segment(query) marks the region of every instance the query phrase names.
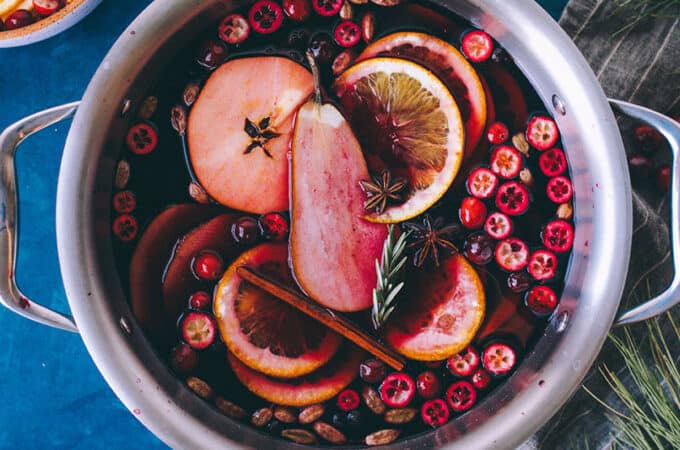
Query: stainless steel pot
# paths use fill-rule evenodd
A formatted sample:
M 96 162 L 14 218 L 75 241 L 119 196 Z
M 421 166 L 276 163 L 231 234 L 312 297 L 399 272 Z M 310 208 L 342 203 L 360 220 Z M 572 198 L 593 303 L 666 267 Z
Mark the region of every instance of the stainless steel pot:
M 114 267 L 109 231 L 110 213 L 108 208 L 114 171 L 123 135 L 131 119 L 125 112 L 139 104 L 147 87 L 159 74 L 177 46 L 188 42 L 202 27 L 229 11 L 236 3 L 224 0 L 166 0 L 152 3 L 121 36 L 102 63 L 80 102 L 54 108 L 27 118 L 8 128 L 0 137 L 0 154 L 2 158 L 0 264 L 0 302 L 19 314 L 42 323 L 80 333 L 96 365 L 117 395 L 144 425 L 173 448 L 288 448 L 296 445 L 276 441 L 229 419 L 195 396 L 164 366 L 133 317 Z M 612 324 L 632 323 L 661 313 L 680 300 L 680 141 L 680 127 L 670 119 L 647 109 L 612 100 L 611 104 L 620 111 L 656 126 L 670 142 L 674 153 L 672 189 L 672 235 L 675 276 L 669 290 L 615 319 L 627 272 L 632 232 L 631 190 L 623 145 L 611 108 L 589 66 L 567 36 L 547 14 L 532 1 L 511 2 L 494 0 L 441 0 L 437 2 L 490 32 L 512 55 L 557 118 L 574 179 L 576 235 L 574 250 L 566 275 L 566 286 L 558 309 L 540 341 L 509 380 L 468 413 L 437 430 L 401 441 L 392 448 L 429 448 L 446 444 L 448 448 L 502 448 L 516 446 L 543 425 L 577 388 L 596 357 Z M 15 149 L 26 136 L 75 114 L 61 163 L 57 201 L 57 238 L 61 270 L 73 318 L 51 311 L 24 297 L 15 285 L 16 219 Z

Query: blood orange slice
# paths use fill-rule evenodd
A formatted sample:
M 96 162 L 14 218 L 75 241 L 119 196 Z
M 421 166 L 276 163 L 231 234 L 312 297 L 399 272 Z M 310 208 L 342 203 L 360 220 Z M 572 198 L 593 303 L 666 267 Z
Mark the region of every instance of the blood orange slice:
M 385 341 L 399 352 L 410 359 L 426 361 L 435 361 L 447 358 L 463 350 L 473 339 L 482 323 L 485 310 L 485 295 L 483 285 L 477 273 L 462 255 L 457 255 L 447 260 L 435 273 L 424 273 L 418 276 L 417 284 L 420 288 L 413 298 L 404 300 L 401 304 L 405 305 L 388 324 L 385 334 Z
M 388 56 L 409 59 L 426 67 L 442 80 L 452 93 L 459 107 L 465 126 L 466 135 L 465 152 L 466 158 L 474 151 L 483 134 L 487 119 L 487 101 L 483 85 L 474 68 L 457 49 L 445 41 L 428 34 L 415 32 L 399 32 L 383 37 L 370 45 L 358 56 L 358 61 L 378 56 Z
M 288 206 L 288 162 L 287 155 L 295 112 L 310 95 L 313 89 L 312 75 L 301 65 L 287 58 L 271 56 L 234 59 L 220 66 L 210 77 L 202 90 L 189 115 L 187 137 L 191 165 L 198 180 L 211 197 L 222 204 L 235 209 L 256 213 L 287 210 Z
M 236 273 L 238 267 L 244 265 L 257 269 L 284 283 L 294 285 L 288 265 L 287 243 L 268 243 L 259 245 L 238 257 L 225 273 L 215 292 L 214 311 L 222 338 L 229 349 L 243 364 L 259 372 L 281 378 L 292 378 L 308 374 L 328 362 L 336 352 L 341 342 L 340 336 L 278 299 L 241 279 Z
M 358 367 L 365 354 L 354 347 L 347 347 L 336 355 L 331 362 L 318 370 L 304 377 L 288 380 L 276 379 L 250 369 L 231 353 L 227 355 L 235 375 L 244 386 L 253 393 L 268 401 L 281 405 L 300 407 L 323 402 L 332 398 L 349 385 L 358 375 Z
M 405 203 L 387 208 L 384 212 L 367 215 L 366 220 L 381 223 L 396 223 L 415 217 L 441 198 L 457 175 L 463 155 L 464 140 L 463 125 L 457 104 L 444 84 L 431 72 L 422 66 L 407 60 L 395 58 L 372 58 L 354 65 L 338 77 L 334 85 L 335 90 L 357 133 L 368 164 L 373 173 L 377 173 L 388 167 L 394 174 L 407 180 L 409 190 Z

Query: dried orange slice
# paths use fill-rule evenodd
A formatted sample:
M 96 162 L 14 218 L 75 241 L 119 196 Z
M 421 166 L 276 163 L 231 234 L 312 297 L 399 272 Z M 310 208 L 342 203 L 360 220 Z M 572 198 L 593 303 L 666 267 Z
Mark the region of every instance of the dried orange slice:
M 335 91 L 357 134 L 371 171 L 377 173 L 387 167 L 396 176 L 403 177 L 408 181 L 409 191 L 405 202 L 388 208 L 380 214 L 371 214 L 365 217 L 369 221 L 381 223 L 397 223 L 417 216 L 442 197 L 459 171 L 464 149 L 464 131 L 459 109 L 449 90 L 432 72 L 420 65 L 407 60 L 394 58 L 372 58 L 352 66 L 337 79 L 334 85 Z
M 451 257 L 433 273 L 422 272 L 415 283 L 419 288 L 415 297 L 400 302 L 405 307 L 398 310 L 397 314 L 386 326 L 385 341 L 396 350 L 410 359 L 425 361 L 436 361 L 445 359 L 461 351 L 473 340 L 483 321 L 486 301 L 484 287 L 476 271 L 462 255 Z
M 215 292 L 213 309 L 222 338 L 229 350 L 244 364 L 254 370 L 265 374 L 282 378 L 294 378 L 310 373 L 328 362 L 338 350 L 342 337 L 278 299 L 241 279 L 236 273 L 238 267 L 244 265 L 254 268 L 285 284 L 294 284 L 288 265 L 288 251 L 286 243 L 266 243 L 244 252 L 226 271 Z

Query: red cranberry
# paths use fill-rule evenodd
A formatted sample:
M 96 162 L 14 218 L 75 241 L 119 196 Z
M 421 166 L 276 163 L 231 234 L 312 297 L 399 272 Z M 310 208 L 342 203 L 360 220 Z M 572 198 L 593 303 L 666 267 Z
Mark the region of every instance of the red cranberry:
M 475 197 L 466 197 L 462 202 L 459 211 L 459 217 L 462 225 L 470 229 L 480 228 L 484 223 L 486 219 L 487 211 L 485 204 L 482 201 Z
M 521 153 L 513 147 L 508 145 L 500 145 L 493 150 L 490 159 L 490 169 L 501 178 L 509 179 L 517 177 L 522 169 L 523 161 Z
M 33 8 L 35 12 L 41 16 L 45 17 L 49 16 L 53 14 L 60 9 L 60 0 L 33 0 Z
M 446 399 L 451 409 L 457 412 L 463 412 L 469 410 L 475 403 L 477 396 L 476 390 L 470 382 L 462 380 L 454 383 L 447 389 L 446 395 Z
M 326 17 L 330 17 L 338 14 L 343 4 L 343 0 L 312 0 L 312 6 L 314 10 L 320 15 Z
M 671 168 L 668 166 L 663 166 L 658 169 L 656 175 L 656 183 L 659 190 L 664 193 L 668 192 L 670 188 L 671 178 Z
M 529 209 L 530 198 L 528 190 L 522 183 L 515 181 L 510 181 L 501 185 L 497 191 L 495 202 L 500 211 L 508 215 L 513 216 L 524 214 Z
M 113 233 L 120 242 L 129 242 L 135 239 L 139 230 L 137 222 L 133 215 L 123 214 L 114 219 L 112 226 Z
M 479 355 L 472 347 L 468 347 L 463 351 L 450 357 L 447 361 L 447 369 L 455 376 L 462 378 L 469 377 L 479 365 Z
M 312 53 L 316 61 L 320 64 L 329 64 L 334 58 L 337 52 L 337 50 L 330 36 L 325 33 L 319 33 L 311 37 L 309 45 L 309 49 Z
M 236 243 L 244 245 L 249 245 L 256 242 L 260 234 L 260 230 L 257 219 L 247 216 L 243 216 L 234 223 L 231 228 L 231 233 L 232 237 Z
M 224 18 L 220 24 L 218 30 L 218 34 L 221 40 L 232 45 L 240 44 L 246 40 L 250 33 L 250 26 L 246 18 L 239 14 L 230 14 Z
M 439 379 L 436 374 L 432 371 L 426 371 L 419 374 L 416 379 L 416 388 L 418 393 L 422 398 L 427 399 L 431 399 L 438 396 L 441 391 L 441 383 Z
M 124 214 L 132 212 L 136 207 L 136 199 L 134 194 L 130 191 L 123 191 L 115 194 L 113 200 L 113 206 L 115 211 L 119 213 Z
M 557 267 L 557 256 L 551 251 L 543 249 L 539 249 L 532 253 L 529 258 L 528 267 L 528 271 L 535 280 L 542 281 L 548 280 L 552 278 L 556 275 Z
M 514 272 L 509 274 L 507 278 L 507 285 L 512 292 L 516 293 L 520 293 L 524 292 L 529 289 L 531 283 L 531 279 L 528 273 L 524 272 Z
M 471 381 L 474 387 L 479 390 L 483 390 L 487 388 L 490 384 L 492 380 L 490 374 L 486 370 L 482 368 L 478 368 L 471 377 Z
M 361 29 L 358 24 L 355 23 L 350 20 L 344 20 L 334 27 L 334 38 L 336 43 L 340 46 L 346 48 L 352 47 L 359 43 L 361 39 Z
M 487 133 L 487 138 L 489 142 L 494 145 L 501 144 L 509 139 L 509 132 L 508 128 L 504 123 L 500 122 L 496 122 L 491 124 L 488 128 Z
M 141 122 L 132 126 L 128 131 L 126 138 L 126 143 L 130 151 L 138 155 L 145 155 L 151 153 L 156 149 L 158 142 L 158 133 L 154 125 L 148 122 Z
M 312 12 L 311 1 L 309 0 L 283 0 L 282 5 L 284 11 L 288 17 L 295 21 L 301 22 L 306 20 L 310 17 Z
M 469 193 L 476 198 L 485 199 L 492 196 L 498 185 L 498 177 L 489 168 L 481 167 L 474 170 L 469 176 L 467 180 L 466 185 Z
M 392 408 L 401 408 L 406 406 L 411 402 L 416 390 L 414 381 L 408 374 L 401 372 L 396 372 L 387 376 L 380 386 L 379 390 L 381 398 L 385 403 L 388 406 Z
M 275 32 L 282 26 L 283 20 L 283 10 L 279 4 L 270 0 L 259 0 L 252 5 L 248 15 L 249 23 L 252 29 L 257 32 L 263 34 L 270 34 Z
M 171 364 L 175 371 L 182 374 L 188 373 L 195 369 L 198 363 L 198 355 L 188 344 L 180 343 L 177 347 L 173 348 L 171 356 Z
M 194 309 L 205 310 L 209 310 L 212 300 L 211 295 L 204 291 L 196 291 L 190 296 L 189 301 L 189 306 Z
M 475 233 L 466 239 L 463 250 L 466 257 L 473 263 L 479 265 L 483 265 L 487 264 L 493 260 L 495 243 L 489 236 L 483 233 Z
M 360 365 L 359 370 L 360 378 L 364 381 L 371 384 L 376 384 L 381 382 L 385 378 L 386 374 L 386 368 L 385 364 L 381 361 L 376 359 L 370 359 L 363 361 Z
M 550 250 L 559 253 L 563 253 L 568 251 L 572 248 L 574 240 L 574 227 L 567 221 L 558 219 L 550 222 L 546 225 L 542 232 L 543 245 Z
M 485 232 L 491 237 L 497 240 L 507 239 L 512 234 L 513 228 L 513 224 L 511 219 L 507 215 L 500 212 L 493 212 L 488 217 L 485 223 L 484 228 Z
M 644 152 L 651 153 L 657 150 L 663 142 L 663 136 L 655 129 L 648 125 L 639 125 L 634 132 L 634 140 L 640 150 Z
M 448 422 L 450 415 L 450 411 L 448 406 L 444 400 L 440 399 L 434 399 L 425 402 L 421 408 L 421 417 L 424 423 L 433 427 L 438 427 L 443 425 Z
M 360 402 L 359 395 L 355 390 L 350 389 L 346 389 L 338 394 L 337 403 L 338 407 L 343 411 L 350 411 L 355 409 L 359 406 Z
M 462 39 L 461 49 L 464 55 L 471 61 L 477 63 L 485 61 L 491 57 L 493 50 L 493 42 L 490 36 L 486 32 L 479 30 L 475 30 L 466 33 Z
M 549 180 L 546 187 L 546 193 L 549 199 L 555 203 L 559 204 L 567 202 L 571 200 L 573 193 L 572 185 L 569 179 L 563 176 L 558 176 Z
M 287 236 L 289 232 L 289 226 L 287 218 L 282 213 L 268 213 L 260 216 L 258 222 L 261 233 L 265 239 L 274 240 L 284 240 Z
M 485 347 L 482 353 L 482 363 L 485 369 L 492 375 L 498 377 L 506 375 L 513 370 L 517 362 L 517 354 L 514 348 L 507 343 L 500 341 L 496 341 Z
M 554 146 L 559 138 L 559 131 L 556 124 L 551 117 L 538 115 L 532 118 L 529 122 L 526 133 L 527 141 L 535 148 L 540 151 L 546 150 Z
M 517 238 L 508 238 L 498 243 L 495 252 L 495 258 L 498 265 L 501 269 L 510 272 L 520 271 L 527 266 L 529 257 L 529 249 L 525 242 Z
M 648 179 L 653 169 L 653 163 L 647 156 L 639 154 L 635 154 L 628 157 L 628 164 L 630 172 L 631 177 L 634 181 Z
M 30 11 L 24 9 L 20 9 L 15 11 L 7 17 L 6 17 L 4 26 L 7 31 L 20 28 L 30 25 L 35 21 Z
M 216 334 L 216 325 L 214 319 L 208 313 L 197 311 L 188 311 L 181 319 L 181 331 L 184 342 L 194 349 L 201 350 L 208 348 L 214 342 Z
M 224 262 L 219 254 L 211 250 L 203 250 L 194 257 L 192 263 L 192 269 L 195 276 L 200 279 L 208 281 L 215 281 L 221 276 L 224 271 Z
M 214 40 L 208 40 L 202 44 L 199 50 L 197 60 L 198 64 L 210 70 L 211 70 L 222 64 L 228 56 L 228 52 L 226 46 L 221 42 Z
M 553 289 L 547 286 L 540 285 L 533 288 L 525 295 L 525 304 L 531 311 L 533 313 L 538 316 L 543 316 L 553 312 L 557 305 L 557 296 Z
M 557 176 L 562 174 L 566 171 L 568 166 L 565 154 L 560 148 L 553 148 L 546 151 L 539 156 L 539 168 L 546 176 L 551 177 Z

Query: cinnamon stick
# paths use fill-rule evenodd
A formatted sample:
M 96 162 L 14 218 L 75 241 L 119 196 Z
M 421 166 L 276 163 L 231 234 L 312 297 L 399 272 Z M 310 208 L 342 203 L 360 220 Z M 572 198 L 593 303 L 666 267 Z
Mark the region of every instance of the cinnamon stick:
M 278 282 L 247 266 L 239 266 L 236 273 L 243 279 L 285 302 L 299 311 L 323 324 L 381 360 L 397 371 L 403 370 L 405 363 L 404 358 L 393 350 L 386 346 L 344 317 L 318 304 L 308 297 Z

